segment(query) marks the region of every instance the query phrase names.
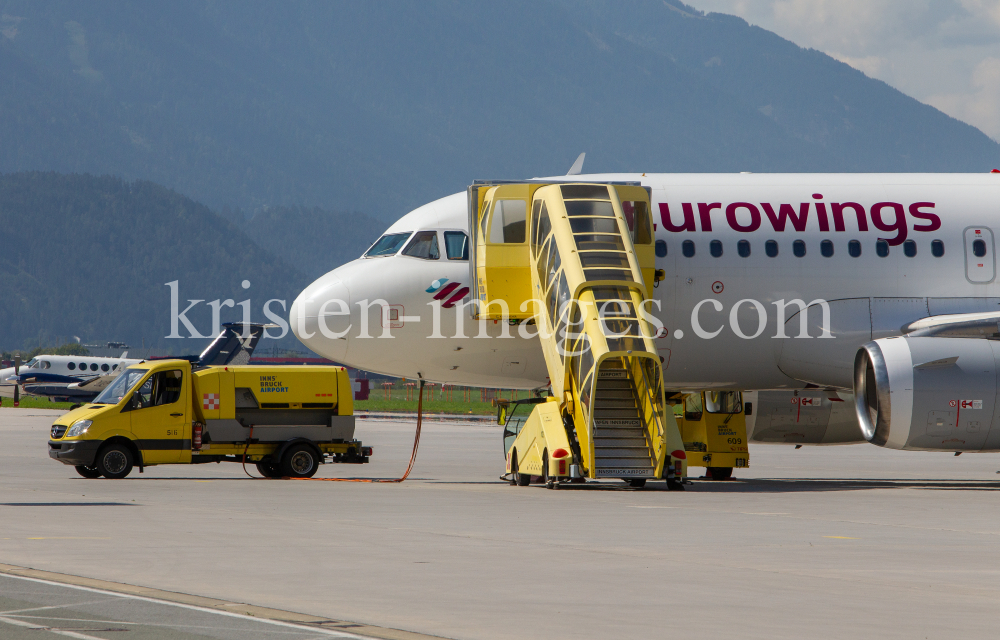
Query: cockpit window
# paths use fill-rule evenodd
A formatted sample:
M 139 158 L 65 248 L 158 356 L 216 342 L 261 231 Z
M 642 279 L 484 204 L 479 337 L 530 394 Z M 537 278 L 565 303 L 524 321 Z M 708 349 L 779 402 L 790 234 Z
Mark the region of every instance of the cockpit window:
M 24 368 L 36 368 L 35 365 L 37 364 L 38 360 L 37 358 L 32 358 L 25 364 L 21 366 Z
M 464 232 L 454 231 L 446 231 L 444 234 L 447 258 L 450 260 L 469 260 L 469 253 L 468 238 Z
M 425 259 L 437 260 L 440 256 L 438 241 L 436 231 L 421 231 L 414 234 L 412 239 L 403 252 L 403 255 Z
M 401 233 L 389 234 L 383 235 L 368 251 L 364 257 L 374 257 L 395 255 L 405 242 L 410 235 L 410 231 Z

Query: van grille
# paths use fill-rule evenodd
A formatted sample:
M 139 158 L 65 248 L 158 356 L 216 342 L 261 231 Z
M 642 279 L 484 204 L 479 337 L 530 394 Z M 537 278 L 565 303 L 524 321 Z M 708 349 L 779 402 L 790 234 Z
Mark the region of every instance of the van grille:
M 51 439 L 59 439 L 63 437 L 67 429 L 67 426 L 59 425 L 53 425 L 51 429 Z

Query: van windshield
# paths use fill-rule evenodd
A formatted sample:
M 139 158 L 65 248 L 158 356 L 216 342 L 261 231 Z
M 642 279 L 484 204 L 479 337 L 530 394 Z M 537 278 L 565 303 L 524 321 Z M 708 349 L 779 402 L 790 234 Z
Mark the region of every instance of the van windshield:
M 366 252 L 365 257 L 374 257 L 395 255 L 412 233 L 410 232 L 404 232 L 402 233 L 388 234 L 384 235 Z
M 147 373 L 147 369 L 141 369 L 127 368 L 119 376 L 92 401 L 95 404 L 118 404 L 141 379 Z

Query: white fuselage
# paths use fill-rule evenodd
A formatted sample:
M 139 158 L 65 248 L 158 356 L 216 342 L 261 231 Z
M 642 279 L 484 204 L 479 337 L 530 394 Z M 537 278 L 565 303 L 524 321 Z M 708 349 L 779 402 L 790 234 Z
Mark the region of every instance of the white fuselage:
M 1000 174 L 601 174 L 554 178 L 560 181 L 635 181 L 651 188 L 656 240 L 660 246 L 656 264 L 667 276 L 653 291 L 655 315 L 665 327 L 665 336 L 656 340 L 668 389 L 795 389 L 809 384 L 850 389 L 850 367 L 859 345 L 874 338 L 898 335 L 905 324 L 932 315 L 1000 310 L 1000 290 L 996 284 L 993 229 L 1000 225 Z M 456 307 L 442 309 L 436 333 L 434 295 L 446 284 L 459 283 L 448 295 L 459 295 L 470 282 L 469 261 L 449 260 L 443 249 L 438 260 L 395 255 L 354 260 L 312 283 L 291 306 L 292 331 L 312 350 L 341 363 L 384 374 L 466 385 L 530 388 L 546 385 L 546 370 L 537 339 L 520 335 L 517 327 L 507 327 L 512 338 L 499 337 L 505 326 L 485 322 L 485 337 L 478 339 L 479 327 L 461 310 L 465 336 L 456 336 Z M 459 193 L 420 207 L 393 224 L 386 233 L 437 231 L 442 249 L 445 230 L 468 230 L 466 193 Z M 806 332 L 802 334 L 794 300 L 824 302 L 809 309 Z M 770 256 L 766 248 L 769 241 L 777 243 L 777 255 Z M 880 238 L 889 252 L 883 258 L 876 249 Z M 372 305 L 364 323 L 363 301 Z M 384 315 L 376 301 L 390 305 Z
M 141 361 L 136 359 L 80 356 L 40 355 L 21 365 L 19 369 L 19 375 L 35 373 L 63 376 L 82 380 L 112 373 Z M 0 370 L 0 396 L 7 397 L 13 397 L 14 382 L 9 379 L 15 376 L 15 370 L 12 366 Z

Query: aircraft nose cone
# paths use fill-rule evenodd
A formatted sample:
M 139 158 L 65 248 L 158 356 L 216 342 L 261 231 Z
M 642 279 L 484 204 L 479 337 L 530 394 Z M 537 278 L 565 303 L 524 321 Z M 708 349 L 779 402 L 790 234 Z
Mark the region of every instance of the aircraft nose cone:
M 347 356 L 348 347 L 347 330 L 350 325 L 350 295 L 348 287 L 340 279 L 331 280 L 321 279 L 311 285 L 298 296 L 292 305 L 289 316 L 292 331 L 303 344 L 316 353 L 337 362 L 343 362 Z

